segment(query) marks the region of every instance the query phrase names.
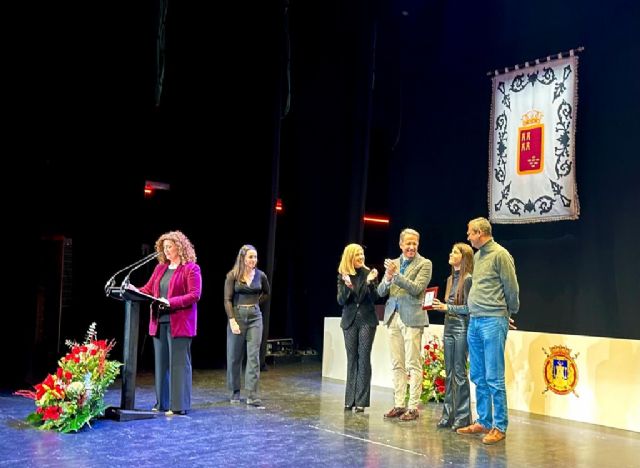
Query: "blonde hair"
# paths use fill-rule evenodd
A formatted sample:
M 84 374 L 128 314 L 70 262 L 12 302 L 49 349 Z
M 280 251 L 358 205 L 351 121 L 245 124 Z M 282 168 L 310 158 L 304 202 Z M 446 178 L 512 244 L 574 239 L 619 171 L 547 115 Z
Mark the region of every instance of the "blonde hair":
M 245 258 L 247 254 L 250 250 L 254 250 L 257 254 L 257 249 L 253 245 L 245 244 L 240 249 L 237 256 L 234 266 L 230 272 L 235 280 L 241 281 L 244 279 L 245 271 Z
M 354 261 L 356 254 L 360 251 L 364 251 L 363 247 L 358 244 L 353 243 L 346 246 L 343 252 L 340 263 L 338 268 L 338 272 L 342 275 L 346 274 L 351 275 L 355 275 Z
M 165 240 L 171 241 L 176 245 L 180 259 L 180 264 L 184 264 L 188 262 L 197 262 L 197 257 L 193 246 L 189 239 L 180 231 L 171 231 L 161 235 L 155 243 L 155 249 L 158 254 L 158 259 L 159 263 L 167 263 L 168 261 L 164 253 L 164 248 L 163 244 Z
M 454 244 L 453 248 L 457 248 L 461 252 L 462 256 L 460 267 L 460 272 L 456 290 L 454 304 L 464 304 L 464 280 L 467 275 L 472 274 L 474 266 L 474 258 L 473 249 L 466 243 L 459 242 L 459 243 Z M 452 265 L 451 272 L 452 276 L 454 275 L 455 269 Z
M 400 242 L 403 242 L 405 236 L 408 235 L 412 235 L 416 236 L 418 241 L 420 240 L 420 234 L 415 230 L 410 228 L 406 228 L 401 231 L 400 236 Z

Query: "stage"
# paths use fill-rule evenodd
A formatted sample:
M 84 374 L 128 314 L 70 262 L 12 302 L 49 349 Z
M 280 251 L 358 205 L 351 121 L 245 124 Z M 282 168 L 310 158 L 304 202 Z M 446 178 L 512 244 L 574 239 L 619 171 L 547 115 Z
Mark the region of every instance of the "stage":
M 556 417 L 640 433 L 640 397 L 628 398 L 623 406 L 613 395 L 640 395 L 640 377 L 637 371 L 637 357 L 640 353 L 640 341 L 571 335 L 564 335 L 516 330 L 511 330 L 508 335 L 505 350 L 505 378 L 509 408 L 543 416 Z M 559 344 L 568 346 L 576 356 L 575 363 L 579 377 L 575 394 L 557 395 L 550 391 L 545 391 L 543 373 L 546 351 Z M 323 376 L 340 380 L 346 379 L 346 354 L 344 350 L 344 339 L 339 317 L 326 317 L 324 329 L 323 364 Z M 387 327 L 379 324 L 372 352 L 372 384 L 392 388 L 392 367 L 390 361 Z M 431 325 L 424 330 L 423 345 L 432 336 L 443 337 L 443 325 Z M 471 382 L 471 400 L 475 403 L 474 386 Z
M 640 449 L 640 434 L 632 432 L 510 410 L 510 425 L 505 442 L 494 446 L 484 446 L 478 436 L 465 436 L 434 428 L 441 412 L 441 404 L 425 404 L 418 420 L 410 422 L 388 421 L 381 416 L 391 406 L 392 394 L 389 388 L 376 387 L 372 388 L 372 407 L 360 414 L 343 411 L 343 381 L 322 377 L 321 362 L 278 365 L 262 375 L 264 409 L 230 404 L 226 398 L 224 370 L 195 371 L 194 375 L 193 410 L 187 415 L 126 422 L 102 420 L 76 434 L 60 434 L 32 429 L 24 421 L 24 417 L 35 408 L 31 400 L 3 393 L 0 398 L 0 466 L 74 467 L 155 466 L 304 466 L 357 466 L 376 467 L 399 466 L 469 466 L 486 467 L 517 466 L 626 467 L 637 466 Z M 140 374 L 137 380 L 136 409 L 150 409 L 154 402 L 152 374 Z M 108 403 L 116 405 L 120 399 L 119 380 L 107 394 Z

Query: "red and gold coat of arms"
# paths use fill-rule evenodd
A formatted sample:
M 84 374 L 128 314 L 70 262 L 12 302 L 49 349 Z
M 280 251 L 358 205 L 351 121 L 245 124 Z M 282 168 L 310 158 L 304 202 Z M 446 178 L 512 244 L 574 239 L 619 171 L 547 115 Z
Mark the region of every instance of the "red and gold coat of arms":
M 543 114 L 540 111 L 532 110 L 523 115 L 522 120 L 522 127 L 518 127 L 517 173 L 520 175 L 542 173 L 544 166 L 544 125 L 542 121 Z
M 575 389 L 578 382 L 578 368 L 575 361 L 579 354 L 571 356 L 571 349 L 564 346 L 552 346 L 549 353 L 543 347 L 543 350 L 547 356 L 544 363 L 543 375 L 546 387 L 543 393 L 549 390 L 559 395 L 565 395 L 572 392 L 577 396 Z

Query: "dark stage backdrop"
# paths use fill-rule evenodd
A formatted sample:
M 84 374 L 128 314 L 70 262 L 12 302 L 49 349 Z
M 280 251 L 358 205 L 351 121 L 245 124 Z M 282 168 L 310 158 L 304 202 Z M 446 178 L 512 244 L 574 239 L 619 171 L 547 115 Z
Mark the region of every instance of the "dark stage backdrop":
M 124 314 L 122 304 L 104 297 L 103 286 L 112 273 L 142 256 L 144 245 L 150 247 L 162 232 L 180 228 L 194 243 L 203 274 L 203 295 L 199 306 L 198 335 L 193 344 L 193 363 L 200 368 L 221 367 L 225 361 L 226 316 L 223 307 L 223 283 L 241 245 L 249 242 L 257 246 L 265 263 L 271 191 L 271 173 L 274 139 L 274 91 L 279 74 L 280 7 L 256 1 L 250 15 L 232 4 L 203 4 L 196 7 L 171 1 L 167 24 L 166 80 L 160 108 L 153 107 L 155 39 L 152 21 L 158 10 L 152 1 L 105 10 L 97 5 L 85 5 L 81 12 L 66 6 L 26 15 L 30 21 L 22 46 L 26 64 L 15 91 L 20 101 L 14 110 L 10 135 L 16 139 L 14 188 L 4 199 L 12 201 L 7 214 L 13 228 L 4 242 L 15 280 L 6 305 L 12 331 L 2 343 L 2 356 L 14 355 L 0 380 L 0 384 L 15 387 L 43 379 L 42 372 L 55 371 L 57 328 L 62 338 L 82 340 L 90 322 L 97 321 L 99 337 L 117 339 L 114 358 L 121 359 Z M 73 241 L 71 292 L 71 303 L 59 321 L 56 294 L 58 253 L 51 240 L 64 237 Z M 147 338 L 148 312 L 142 314 L 139 368 L 151 369 L 153 355 L 151 339 Z M 142 196 L 145 179 L 169 183 L 172 189 L 147 199 Z M 132 282 L 138 285 L 147 280 L 152 266 L 133 273 Z
M 279 228 L 278 262 L 288 261 L 285 274 L 279 269 L 275 280 L 291 289 L 276 295 L 277 309 L 305 326 L 291 329 L 296 337 L 316 347 L 321 346 L 323 317 L 340 315 L 335 300 L 335 270 L 343 245 L 351 240 L 365 243 L 368 263 L 380 268 L 384 258 L 399 255 L 398 233 L 408 225 L 422 232 L 421 253 L 434 261 L 434 283 L 443 287 L 449 271 L 447 256 L 453 242 L 464 241 L 468 219 L 487 215 L 488 145 L 491 83 L 485 72 L 578 47 L 587 47 L 580 61 L 576 153 L 576 165 L 582 214 L 578 221 L 513 226 L 495 225 L 495 238 L 513 253 L 522 290 L 518 325 L 522 330 L 640 339 L 640 316 L 636 313 L 639 283 L 636 268 L 639 256 L 634 234 L 638 229 L 637 159 L 634 136 L 640 129 L 637 116 L 640 88 L 635 77 L 639 74 L 640 42 L 637 35 L 639 11 L 635 2 L 539 2 L 533 5 L 504 2 L 465 3 L 404 1 L 382 2 L 378 6 L 319 2 L 295 3 L 292 8 L 293 78 L 293 112 L 283 124 L 283 197 L 290 207 L 284 228 Z M 362 238 L 348 229 L 354 201 L 350 185 L 362 182 L 359 172 L 366 172 L 366 212 L 391 215 L 390 227 L 365 226 Z M 368 160 L 363 161 L 353 140 L 362 137 L 357 131 L 360 122 L 370 122 Z M 371 106 L 361 105 L 368 81 L 362 76 L 374 69 L 375 85 Z M 289 255 L 282 248 L 282 242 L 296 246 Z M 442 323 L 442 317 L 433 313 L 430 320 Z
M 477 216 L 487 216 L 487 169 L 490 81 L 485 72 L 582 45 L 586 47 L 579 67 L 579 99 L 577 119 L 576 164 L 582 215 L 578 221 L 523 225 L 494 225 L 494 237 L 514 254 L 521 288 L 521 311 L 517 323 L 522 330 L 640 339 L 640 318 L 637 313 L 639 276 L 635 269 L 639 258 L 634 235 L 640 224 L 635 214 L 640 199 L 635 182 L 640 167 L 633 137 L 640 129 L 637 110 L 640 99 L 640 87 L 635 78 L 640 70 L 640 43 L 636 32 L 640 10 L 632 2 L 615 2 L 605 6 L 597 4 L 539 2 L 533 5 L 501 3 L 469 4 L 463 13 L 448 3 L 440 2 L 422 9 L 410 9 L 408 16 L 397 16 L 389 25 L 399 31 L 394 45 L 403 60 L 397 70 L 404 92 L 402 111 L 403 133 L 396 150 L 390 153 L 390 173 L 397 182 L 391 194 L 392 233 L 406 225 L 415 226 L 424 236 L 420 250 L 434 261 L 435 281 L 443 287 L 447 271 L 447 251 L 455 241 L 464 240 L 467 220 Z
M 43 237 L 64 236 L 73 240 L 73 302 L 62 323 L 62 337 L 81 339 L 91 321 L 97 321 L 100 335 L 122 341 L 122 308 L 101 293 L 105 280 L 116 270 L 140 257 L 143 244 L 152 244 L 161 232 L 180 228 L 194 241 L 203 271 L 204 287 L 193 354 L 195 367 L 220 367 L 225 362 L 225 317 L 222 305 L 223 280 L 243 242 L 255 243 L 265 268 L 279 86 L 290 92 L 290 110 L 282 120 L 279 194 L 286 208 L 277 221 L 271 337 L 293 337 L 299 347 L 321 351 L 324 317 L 340 315 L 335 299 L 336 268 L 345 243 L 364 242 L 368 263 L 381 269 L 384 258 L 398 255 L 398 232 L 408 225 L 422 232 L 421 253 L 434 261 L 434 283 L 443 287 L 448 272 L 447 253 L 454 242 L 464 239 L 468 219 L 487 214 L 486 199 L 490 93 L 488 71 L 585 45 L 580 64 L 576 164 L 582 215 L 579 221 L 519 226 L 495 226 L 495 238 L 514 254 L 522 289 L 520 329 L 639 339 L 637 248 L 637 150 L 639 87 L 638 3 L 634 2 L 540 2 L 530 5 L 496 1 L 455 6 L 445 1 L 310 1 L 188 5 L 171 2 L 167 23 L 167 64 L 162 105 L 154 109 L 154 1 L 104 11 L 98 4 L 75 12 L 70 5 L 28 13 L 13 96 L 17 98 L 8 134 L 16 139 L 13 177 L 25 184 L 7 193 L 9 226 L 4 243 L 16 282 L 7 286 L 10 335 L 2 344 L 3 355 L 14 355 L 2 380 L 24 381 L 35 360 L 37 290 L 42 251 L 55 255 L 41 246 Z M 288 5 L 291 61 L 281 74 L 283 10 Z M 146 179 L 171 183 L 171 191 L 145 201 L 141 190 Z M 361 212 L 391 215 L 390 227 L 359 226 Z M 141 367 L 150 367 L 151 342 L 142 340 Z M 135 273 L 134 285 L 145 280 L 149 270 Z M 195 161 L 210 158 L 212 170 Z

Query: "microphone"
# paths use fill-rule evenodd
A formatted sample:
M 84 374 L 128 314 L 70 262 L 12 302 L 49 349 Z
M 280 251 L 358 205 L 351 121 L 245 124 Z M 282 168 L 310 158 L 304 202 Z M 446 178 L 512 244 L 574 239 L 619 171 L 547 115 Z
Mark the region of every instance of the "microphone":
M 121 284 L 121 290 L 124 291 L 128 287 L 130 283 L 129 279 L 132 273 L 139 268 L 144 265 L 148 263 L 157 257 L 159 253 L 155 253 L 141 260 L 132 268 L 129 271 Z
M 107 297 L 109 296 L 110 289 L 112 289 L 115 283 L 115 279 L 117 275 L 118 275 L 124 271 L 129 269 L 133 267 L 136 268 L 156 257 L 159 255 L 158 252 L 154 252 L 148 255 L 125 267 L 119 270 L 111 276 L 105 285 L 104 290 Z

